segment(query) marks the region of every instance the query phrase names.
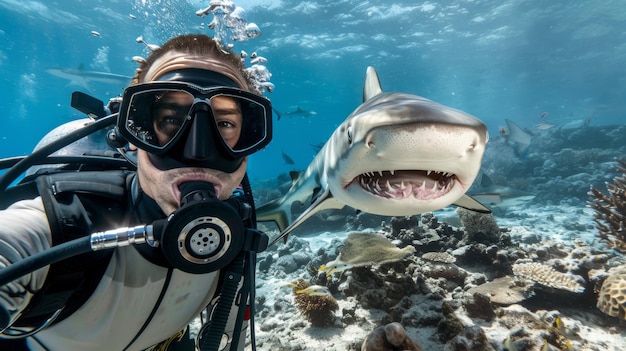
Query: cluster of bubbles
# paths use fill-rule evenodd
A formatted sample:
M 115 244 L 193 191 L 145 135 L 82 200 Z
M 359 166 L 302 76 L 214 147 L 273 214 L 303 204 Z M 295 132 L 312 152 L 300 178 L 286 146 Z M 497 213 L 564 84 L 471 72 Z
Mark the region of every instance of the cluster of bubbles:
M 211 0 L 207 8 L 196 11 L 196 15 L 203 17 L 209 14 L 213 14 L 213 19 L 207 26 L 215 31 L 214 38 L 224 46 L 230 49 L 234 46 L 233 42 L 242 41 L 260 36 L 261 32 L 258 26 L 254 23 L 247 23 L 245 10 L 241 7 L 235 5 L 231 0 Z
M 110 72 L 109 63 L 109 59 L 108 61 L 110 49 L 108 46 L 103 46 L 98 49 L 97 53 L 93 59 L 92 63 L 90 65 L 92 69 L 99 69 L 103 70 L 107 72 Z
M 233 1 L 227 0 L 211 0 L 208 7 L 200 10 L 196 11 L 196 15 L 202 17 L 212 14 L 213 18 L 208 27 L 215 31 L 214 38 L 223 48 L 230 50 L 234 49 L 234 42 L 239 42 L 255 38 L 261 35 L 259 27 L 254 23 L 248 23 L 245 11 L 242 7 L 235 5 Z M 241 58 L 245 61 L 249 57 L 251 66 L 246 69 L 255 86 L 259 93 L 266 91 L 271 92 L 274 90 L 274 85 L 269 81 L 271 74 L 264 64 L 268 61 L 263 57 L 256 54 L 256 52 L 249 55 L 244 51 L 241 51 Z

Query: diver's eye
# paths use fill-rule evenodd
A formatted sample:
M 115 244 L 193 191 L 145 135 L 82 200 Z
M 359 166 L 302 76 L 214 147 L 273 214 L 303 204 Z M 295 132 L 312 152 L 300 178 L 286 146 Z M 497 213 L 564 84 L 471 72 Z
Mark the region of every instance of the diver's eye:
M 184 117 L 176 116 L 164 116 L 157 120 L 156 124 L 157 130 L 163 133 L 169 137 L 173 137 L 178 131 L 184 122 Z

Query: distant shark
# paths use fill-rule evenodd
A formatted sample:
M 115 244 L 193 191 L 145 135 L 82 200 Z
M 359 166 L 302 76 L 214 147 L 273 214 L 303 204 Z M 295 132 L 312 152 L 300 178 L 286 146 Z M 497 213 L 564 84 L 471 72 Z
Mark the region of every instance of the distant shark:
M 299 116 L 306 117 L 313 116 L 317 115 L 317 112 L 304 110 L 297 106 L 296 110 L 284 112 L 280 112 L 276 111 L 279 120 L 282 116 Z
M 94 82 L 112 85 L 120 85 L 125 86 L 129 84 L 132 77 L 121 75 L 104 72 L 90 71 L 84 69 L 82 66 L 77 69 L 69 68 L 52 68 L 46 69 L 46 72 L 54 76 L 64 79 L 69 80 L 71 85 L 79 86 L 87 90 L 91 89 L 90 83 Z
M 535 194 L 501 185 L 495 185 L 487 175 L 483 173 L 481 177 L 481 180 L 479 193 L 472 193 L 472 197 L 482 203 L 491 207 L 506 208 L 523 204 L 535 198 Z
M 285 196 L 260 206 L 257 210 L 257 220 L 262 221 L 274 221 L 282 232 L 270 243 L 273 244 L 286 236 L 307 219 L 321 210 L 342 208 L 346 205 L 368 213 L 390 216 L 407 216 L 440 209 L 452 204 L 479 212 L 490 213 L 489 209 L 465 194 L 478 174 L 488 136 L 486 125 L 473 116 L 415 95 L 400 93 L 383 93 L 377 73 L 372 67 L 367 67 L 363 98 L 364 102 L 337 128 L 305 171 L 294 182 Z M 300 216 L 292 221 L 291 208 L 294 202 L 310 204 Z
M 515 146 L 515 154 L 518 156 L 525 156 L 528 149 L 531 143 L 532 139 L 532 135 L 528 132 L 524 130 L 512 121 L 508 119 L 505 119 L 508 129 L 508 133 L 505 137 L 507 141 L 512 142 Z

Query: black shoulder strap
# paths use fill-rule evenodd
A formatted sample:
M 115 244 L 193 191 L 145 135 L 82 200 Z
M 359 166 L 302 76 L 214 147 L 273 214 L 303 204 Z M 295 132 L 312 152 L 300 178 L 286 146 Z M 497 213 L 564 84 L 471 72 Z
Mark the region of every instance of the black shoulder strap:
M 51 229 L 53 245 L 57 245 L 97 231 L 102 231 L 122 226 L 126 220 L 125 216 L 127 203 L 127 183 L 133 173 L 128 171 L 98 171 L 94 172 L 73 172 L 44 175 L 37 178 L 37 188 L 42 199 Z M 41 325 L 60 309 L 62 310 L 54 322 L 59 322 L 77 310 L 91 295 L 102 278 L 112 254 L 112 250 L 107 250 L 79 255 L 52 265 L 41 290 L 37 292 L 19 319 L 13 325 L 17 327 L 37 327 Z

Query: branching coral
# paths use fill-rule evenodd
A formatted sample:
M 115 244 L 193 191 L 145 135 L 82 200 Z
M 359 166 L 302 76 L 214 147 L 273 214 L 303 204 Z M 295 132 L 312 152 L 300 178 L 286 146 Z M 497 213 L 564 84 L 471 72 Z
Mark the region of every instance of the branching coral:
M 533 281 L 545 286 L 577 293 L 581 293 L 584 291 L 584 287 L 581 283 L 582 277 L 570 274 L 563 273 L 556 271 L 549 266 L 533 262 L 531 263 L 523 263 L 513 264 L 512 269 L 514 274 Z
M 302 279 L 300 279 L 292 284 L 295 296 L 294 301 L 301 314 L 315 327 L 327 327 L 333 325 L 335 318 L 335 311 L 337 311 L 339 307 L 337 302 L 330 293 L 322 293 L 318 290 L 312 289 L 310 283 Z
M 599 231 L 600 238 L 606 241 L 610 247 L 614 247 L 626 253 L 626 161 L 622 160 L 617 160 L 620 165 L 616 168 L 624 174 L 614 178 L 614 183 L 607 183 L 608 196 L 592 186 L 589 193 L 594 199 L 588 203 L 596 212 L 594 215 L 594 220 Z

